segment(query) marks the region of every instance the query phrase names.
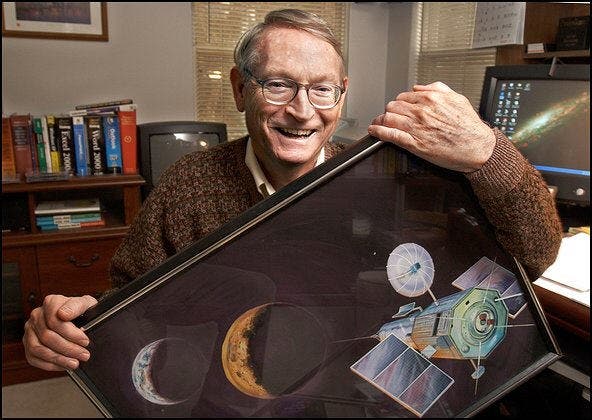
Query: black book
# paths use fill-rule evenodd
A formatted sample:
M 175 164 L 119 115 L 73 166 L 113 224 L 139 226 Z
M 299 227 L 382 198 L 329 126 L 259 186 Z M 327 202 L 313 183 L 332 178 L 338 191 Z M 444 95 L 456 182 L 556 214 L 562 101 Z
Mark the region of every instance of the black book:
M 68 175 L 73 176 L 76 174 L 76 167 L 74 149 L 73 136 L 72 117 L 57 117 L 57 129 L 56 133 L 59 143 L 58 142 L 61 153 L 61 160 L 63 165 L 62 170 L 68 173 Z
M 105 144 L 103 132 L 102 120 L 102 116 L 87 116 L 89 117 L 84 117 L 86 121 L 87 135 L 89 157 L 91 173 L 94 175 L 100 175 L 105 174 Z
M 590 16 L 579 16 L 577 17 L 568 17 L 559 19 L 559 25 L 556 42 L 558 51 L 575 50 L 585 50 L 589 49 L 590 35 Z

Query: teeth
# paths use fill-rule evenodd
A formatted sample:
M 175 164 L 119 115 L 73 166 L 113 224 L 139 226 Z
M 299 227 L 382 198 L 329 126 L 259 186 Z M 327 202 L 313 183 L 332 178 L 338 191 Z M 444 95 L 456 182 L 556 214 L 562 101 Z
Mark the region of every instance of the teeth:
M 281 130 L 289 134 L 300 136 L 307 136 L 311 135 L 314 131 L 315 130 L 304 130 L 298 129 L 282 128 Z

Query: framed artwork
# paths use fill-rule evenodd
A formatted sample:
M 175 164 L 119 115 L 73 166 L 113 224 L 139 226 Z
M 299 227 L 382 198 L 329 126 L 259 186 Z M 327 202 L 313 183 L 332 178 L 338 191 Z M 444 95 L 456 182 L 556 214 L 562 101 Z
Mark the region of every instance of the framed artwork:
M 560 353 L 522 266 L 501 248 L 463 176 L 435 167 L 390 144 L 367 137 L 333 158 L 105 299 L 74 321 L 88 331 L 91 359 L 69 374 L 106 417 L 462 417 L 477 413 L 555 361 Z
M 108 27 L 106 2 L 2 2 L 2 36 L 11 37 L 97 41 L 108 41 Z

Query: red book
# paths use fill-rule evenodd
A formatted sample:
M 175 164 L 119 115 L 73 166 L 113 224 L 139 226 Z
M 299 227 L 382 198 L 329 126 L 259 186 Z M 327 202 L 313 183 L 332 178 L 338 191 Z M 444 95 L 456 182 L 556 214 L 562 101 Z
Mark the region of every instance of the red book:
M 2 181 L 15 180 L 17 174 L 16 170 L 13 139 L 12 138 L 12 130 L 9 117 L 3 117 L 2 120 Z
M 122 158 L 122 174 L 139 174 L 138 161 L 137 127 L 136 122 L 136 111 L 135 106 L 122 105 L 118 112 L 120 127 Z
M 31 172 L 33 169 L 33 157 L 31 149 L 32 147 L 32 135 L 33 133 L 30 115 L 20 115 L 16 114 L 10 116 L 10 121 L 12 128 L 12 136 L 14 144 L 15 164 L 17 173 L 23 180 L 27 172 Z

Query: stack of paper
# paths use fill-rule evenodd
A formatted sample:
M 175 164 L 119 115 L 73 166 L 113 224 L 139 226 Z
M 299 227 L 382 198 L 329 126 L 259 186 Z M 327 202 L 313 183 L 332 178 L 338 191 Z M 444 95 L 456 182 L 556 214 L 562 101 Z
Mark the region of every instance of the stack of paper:
M 579 301 L 589 307 L 590 305 L 590 236 L 585 233 L 580 233 L 563 239 L 556 261 L 551 265 L 535 283 L 552 291 L 563 295 L 573 300 Z

